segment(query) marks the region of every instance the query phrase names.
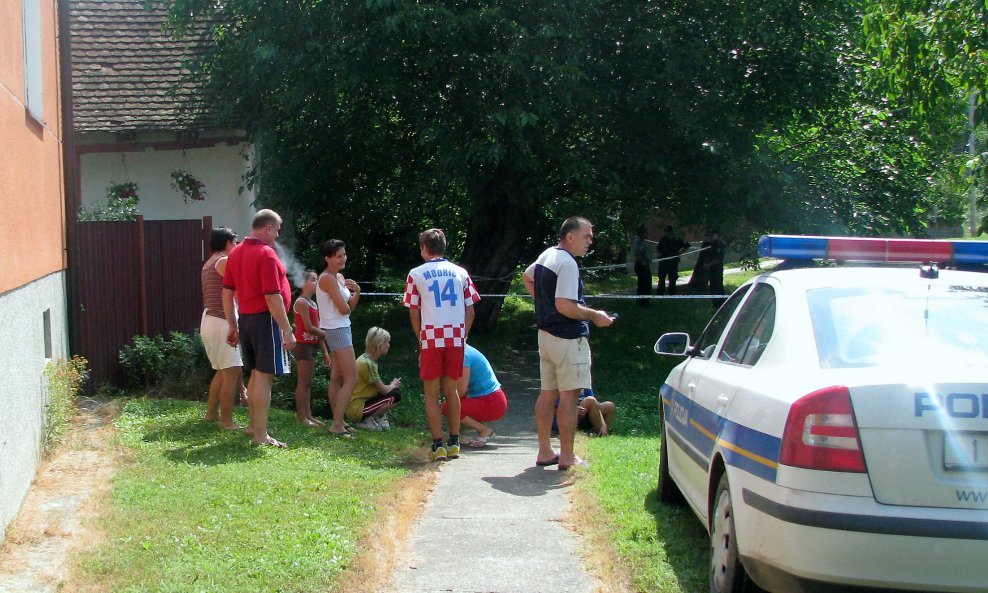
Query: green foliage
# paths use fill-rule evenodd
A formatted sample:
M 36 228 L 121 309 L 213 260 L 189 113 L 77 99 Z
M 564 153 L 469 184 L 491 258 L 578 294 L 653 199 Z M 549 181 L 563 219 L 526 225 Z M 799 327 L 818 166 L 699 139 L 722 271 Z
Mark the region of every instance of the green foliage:
M 48 399 L 44 416 L 44 450 L 47 455 L 61 442 L 68 430 L 75 412 L 76 398 L 88 377 L 88 362 L 85 358 L 74 356 L 69 359 L 56 359 L 47 363 L 44 372 L 48 395 Z
M 905 98 L 919 113 L 927 113 L 945 101 L 953 104 L 959 97 L 966 99 L 969 93 L 975 93 L 982 121 L 988 113 L 988 98 L 985 85 L 988 80 L 988 22 L 985 18 L 985 4 L 979 0 L 872 0 L 864 4 L 863 28 L 869 52 L 882 66 L 873 73 L 873 80 L 893 96 Z
M 115 476 L 109 501 L 97 523 L 107 536 L 80 554 L 79 577 L 113 591 L 139 591 L 149 593 L 280 591 L 298 593 L 347 589 L 338 581 L 358 551 L 357 542 L 367 524 L 386 520 L 387 504 L 409 471 L 405 465 L 426 442 L 423 432 L 395 428 L 385 433 L 362 432 L 351 440 L 328 438 L 325 432 L 299 426 L 292 414 L 273 409 L 270 416 L 271 432 L 290 444 L 287 450 L 250 446 L 246 434 L 218 429 L 214 424 L 202 422 L 203 404 L 144 398 L 127 401 L 117 423 L 122 444 L 129 449 L 131 462 Z M 237 409 L 238 423 L 246 424 L 245 411 Z
M 119 353 L 119 360 L 125 372 L 130 387 L 140 387 L 162 396 L 196 398 L 206 386 L 212 374 L 198 331 L 191 334 L 173 331 L 167 340 L 164 336 L 134 336 L 132 345 L 125 346 Z
M 133 221 L 140 212 L 137 207 L 139 200 L 139 188 L 135 182 L 113 182 L 106 188 L 106 196 L 107 200 L 105 205 L 99 202 L 95 202 L 90 209 L 80 208 L 78 216 L 79 221 Z
M 768 228 L 798 227 L 810 202 L 823 220 L 854 221 L 859 209 L 842 208 L 859 187 L 844 187 L 839 199 L 828 194 L 842 183 L 786 184 L 785 177 L 807 178 L 798 170 L 807 159 L 779 157 L 764 138 L 813 125 L 834 105 L 848 106 L 846 85 L 859 66 L 844 59 L 859 19 L 856 4 L 835 0 L 795 3 L 788 0 L 719 0 L 466 3 L 453 0 L 298 2 L 169 0 L 175 24 L 180 30 L 192 18 L 211 19 L 215 48 L 194 71 L 206 80 L 212 106 L 245 125 L 265 149 L 253 178 L 263 188 L 262 203 L 289 213 L 300 253 L 334 235 L 362 248 L 349 262 L 352 275 L 374 279 L 383 268 L 404 271 L 418 262 L 415 235 L 426 226 L 440 225 L 449 231 L 451 258 L 465 263 L 484 292 L 503 292 L 518 267 L 551 242 L 562 218 L 579 212 L 597 224 L 598 243 L 589 264 L 618 262 L 624 255 L 629 231 L 657 209 L 683 223 L 723 227 L 728 239 Z M 920 198 L 913 188 L 893 193 L 896 217 Z M 877 197 L 885 190 L 868 186 L 877 176 L 855 178 Z M 833 173 L 818 163 L 809 163 L 816 178 Z M 914 229 L 913 220 L 880 229 Z
M 863 28 L 866 50 L 879 66 L 868 71 L 866 81 L 912 112 L 924 118 L 946 109 L 960 109 L 970 102 L 977 114 L 964 126 L 968 129 L 979 127 L 988 115 L 988 21 L 985 17 L 985 3 L 979 0 L 873 0 L 864 4 Z M 988 162 L 987 153 L 979 148 L 979 153 L 965 158 L 947 170 L 967 175 L 964 185 L 973 184 L 978 194 L 982 193 Z M 957 141 L 959 150 L 968 142 L 966 137 Z M 980 222 L 980 228 L 985 228 L 986 222 Z M 979 141 L 978 147 L 986 146 Z

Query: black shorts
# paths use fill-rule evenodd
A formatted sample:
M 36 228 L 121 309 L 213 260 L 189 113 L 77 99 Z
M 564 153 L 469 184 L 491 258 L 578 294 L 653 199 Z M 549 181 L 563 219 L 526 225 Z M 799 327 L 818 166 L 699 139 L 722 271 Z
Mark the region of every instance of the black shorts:
M 293 351 L 294 358 L 298 361 L 315 361 L 317 355 L 321 350 L 320 345 L 318 344 L 296 343 L 296 347 Z
M 240 344 L 245 371 L 257 370 L 268 374 L 279 375 L 290 374 L 290 366 L 288 352 L 282 348 L 283 341 L 280 328 L 269 312 L 254 314 L 241 314 L 238 321 Z

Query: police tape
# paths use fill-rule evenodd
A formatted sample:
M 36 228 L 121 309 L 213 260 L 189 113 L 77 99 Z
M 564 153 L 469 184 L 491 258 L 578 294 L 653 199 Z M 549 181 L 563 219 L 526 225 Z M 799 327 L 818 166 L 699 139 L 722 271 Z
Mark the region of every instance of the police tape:
M 622 269 L 633 269 L 633 262 L 626 262 L 626 263 L 585 267 L 580 268 L 581 272 L 595 272 L 607 270 Z M 499 277 L 491 277 L 472 275 L 471 276 L 474 281 L 505 281 L 513 278 L 525 270 L 520 267 L 509 273 Z M 687 256 L 704 251 L 711 248 L 708 246 L 685 252 L 679 255 L 660 258 L 655 258 L 649 261 L 654 264 Z M 359 284 L 369 284 L 392 283 L 397 281 L 393 279 L 386 280 L 364 281 L 358 281 Z

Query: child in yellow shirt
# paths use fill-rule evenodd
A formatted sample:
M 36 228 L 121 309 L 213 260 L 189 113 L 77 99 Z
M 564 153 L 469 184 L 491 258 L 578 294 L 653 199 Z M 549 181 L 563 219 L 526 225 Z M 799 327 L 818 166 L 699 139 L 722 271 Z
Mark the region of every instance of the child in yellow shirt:
M 382 328 L 372 327 L 368 331 L 365 341 L 365 351 L 356 361 L 358 379 L 345 414 L 347 418 L 362 428 L 370 430 L 390 429 L 387 413 L 401 401 L 400 387 L 401 383 L 400 378 L 395 378 L 387 385 L 381 380 L 378 360 L 390 351 L 390 334 Z

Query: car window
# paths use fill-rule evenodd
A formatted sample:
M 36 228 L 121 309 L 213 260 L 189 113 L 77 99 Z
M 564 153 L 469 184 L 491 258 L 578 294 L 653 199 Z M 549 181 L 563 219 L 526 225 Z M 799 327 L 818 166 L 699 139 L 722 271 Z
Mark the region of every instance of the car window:
M 756 286 L 752 294 L 740 309 L 726 338 L 719 359 L 730 362 L 750 366 L 755 364 L 760 357 L 772 335 L 775 322 L 775 291 L 770 285 L 762 283 Z
M 928 289 L 918 290 L 887 288 L 827 288 L 808 291 L 807 296 L 821 367 L 835 368 L 944 363 L 981 366 L 988 366 L 988 287 L 942 286 L 931 284 Z
M 697 340 L 695 346 L 699 357 L 708 359 L 712 357 L 717 343 L 734 312 L 750 288 L 750 284 L 740 288 L 720 307 Z

